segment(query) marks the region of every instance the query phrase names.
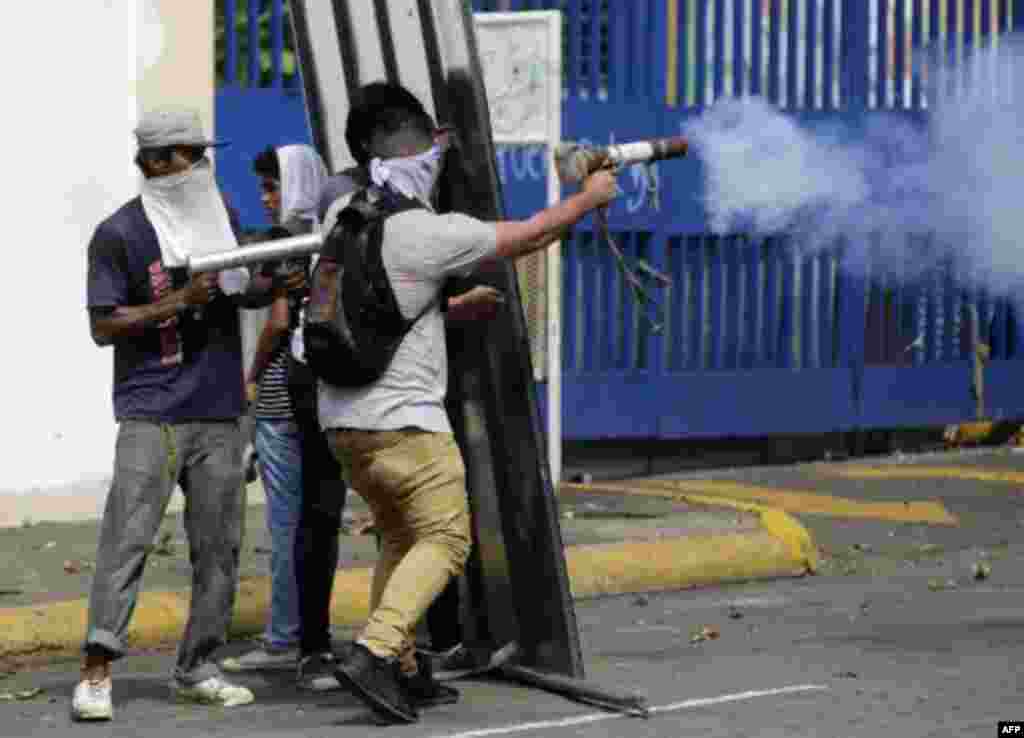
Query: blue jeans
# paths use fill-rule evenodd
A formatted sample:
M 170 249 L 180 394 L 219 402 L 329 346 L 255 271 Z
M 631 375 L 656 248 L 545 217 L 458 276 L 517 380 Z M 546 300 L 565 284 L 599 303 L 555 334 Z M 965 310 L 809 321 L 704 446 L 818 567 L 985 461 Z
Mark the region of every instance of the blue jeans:
M 298 646 L 300 628 L 299 603 L 294 552 L 302 500 L 302 471 L 301 436 L 298 425 L 292 420 L 255 418 L 254 446 L 259 458 L 260 473 L 266 497 L 266 520 L 271 539 L 270 577 L 271 581 L 271 601 L 265 637 L 271 648 L 292 648 Z

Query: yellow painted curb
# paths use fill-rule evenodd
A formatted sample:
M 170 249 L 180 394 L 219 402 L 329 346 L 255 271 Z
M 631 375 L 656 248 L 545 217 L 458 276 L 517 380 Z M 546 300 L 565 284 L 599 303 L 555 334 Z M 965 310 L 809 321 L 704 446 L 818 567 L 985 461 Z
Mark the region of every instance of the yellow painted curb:
M 765 487 L 734 482 L 730 480 L 698 479 L 667 480 L 638 480 L 603 486 L 612 494 L 640 494 L 712 504 L 724 504 L 728 501 L 737 502 L 763 503 L 759 509 L 857 519 L 875 519 L 896 522 L 959 526 L 959 518 L 947 510 L 940 501 L 866 502 L 824 494 L 789 489 Z M 575 487 L 583 490 L 596 486 L 562 485 L 571 488 Z
M 640 542 L 584 545 L 572 547 L 566 550 L 572 596 L 577 599 L 608 595 L 682 589 L 704 585 L 788 576 L 801 576 L 809 572 L 806 562 L 794 557 L 789 543 L 765 531 L 753 531 L 748 533 L 696 536 Z
M 889 479 L 898 480 L 907 480 L 951 479 L 984 482 L 993 482 L 1024 486 L 1024 472 L 1008 470 L 997 470 L 985 469 L 973 466 L 927 466 L 888 464 L 874 465 L 862 465 L 845 464 L 832 467 L 822 467 L 815 470 L 818 474 L 850 479 L 881 480 Z
M 671 499 L 686 500 L 700 504 L 724 507 L 757 513 L 765 532 L 784 545 L 790 560 L 802 568 L 803 572 L 815 572 L 818 566 L 817 549 L 809 532 L 798 520 L 783 510 L 742 500 L 684 492 L 674 487 L 669 488 L 653 486 L 636 487 L 634 481 L 623 485 L 601 484 L 562 484 L 560 489 L 612 494 L 616 495 L 633 494 L 639 489 L 641 494 Z
M 995 427 L 995 423 L 988 421 L 977 421 L 948 426 L 944 433 L 944 440 L 952 445 L 981 443 L 990 437 Z
M 688 588 L 707 584 L 803 575 L 816 568 L 816 551 L 806 531 L 786 514 L 743 503 L 732 506 L 761 511 L 765 530 L 725 534 L 688 536 L 648 541 L 572 546 L 565 548 L 571 591 L 574 598 Z M 87 624 L 88 601 L 82 599 L 35 606 L 0 609 L 0 658 L 70 656 L 78 652 Z M 135 647 L 147 647 L 178 641 L 187 616 L 189 592 L 144 592 L 140 597 L 129 631 L 129 643 Z M 371 568 L 345 570 L 336 574 L 331 609 L 332 624 L 342 626 L 358 626 L 368 617 Z M 234 636 L 252 635 L 262 631 L 269 605 L 269 578 L 243 580 L 240 584 L 231 631 Z

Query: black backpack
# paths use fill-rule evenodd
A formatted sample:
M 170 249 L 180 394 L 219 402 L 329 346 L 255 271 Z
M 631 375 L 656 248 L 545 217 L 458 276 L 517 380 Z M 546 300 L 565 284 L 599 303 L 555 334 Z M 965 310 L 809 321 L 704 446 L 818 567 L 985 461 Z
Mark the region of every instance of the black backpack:
M 311 291 L 303 329 L 303 338 L 306 363 L 318 378 L 331 385 L 348 388 L 365 386 L 377 380 L 389 366 L 400 344 L 413 325 L 434 305 L 433 301 L 417 316 L 407 320 L 402 314 L 382 261 L 382 237 L 385 220 L 396 213 L 425 207 L 419 201 L 374 188 L 366 188 L 357 192 L 343 210 L 326 238 L 311 278 Z

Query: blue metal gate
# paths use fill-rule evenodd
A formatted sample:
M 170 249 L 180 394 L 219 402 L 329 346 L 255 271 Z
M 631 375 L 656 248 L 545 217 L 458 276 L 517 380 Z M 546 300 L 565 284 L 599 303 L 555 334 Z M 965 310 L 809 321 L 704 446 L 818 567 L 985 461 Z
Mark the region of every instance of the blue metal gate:
M 701 200 L 703 185 L 700 167 L 692 162 L 660 166 L 654 191 L 640 171 L 627 172 L 627 192 L 612 209 L 609 223 L 625 251 L 671 276 L 671 286 L 660 294 L 665 323 L 658 332 L 643 318 L 613 258 L 588 222 L 563 246 L 563 431 L 565 439 L 718 437 L 827 432 L 860 428 L 935 425 L 974 419 L 978 407 L 972 391 L 974 351 L 961 316 L 976 308 L 991 355 L 984 372 L 984 405 L 989 418 L 1024 417 L 1024 394 L 1015 390 L 1014 373 L 1024 368 L 1024 336 L 1010 301 L 962 286 L 951 269 L 936 268 L 910 277 L 870 268 L 849 269 L 850 243 L 810 251 L 785 234 L 768 238 L 711 234 Z M 513 10 L 560 9 L 564 12 L 564 138 L 601 143 L 673 134 L 718 99 L 758 94 L 801 121 L 839 120 L 855 131 L 869 116 L 888 114 L 919 122 L 928 112 L 912 49 L 939 45 L 970 50 L 1024 23 L 1024 9 L 1003 0 L 513 0 Z M 223 0 L 220 8 L 218 133 L 235 142 L 231 156 L 220 163 L 221 180 L 249 226 L 262 218 L 248 161 L 263 146 L 309 140 L 299 83 L 290 62 L 284 0 Z M 546 164 L 541 150 L 519 146 L 498 151 L 508 214 L 521 216 L 545 205 Z M 499 3 L 478 0 L 476 10 L 493 11 Z M 872 43 L 890 37 L 910 43 Z

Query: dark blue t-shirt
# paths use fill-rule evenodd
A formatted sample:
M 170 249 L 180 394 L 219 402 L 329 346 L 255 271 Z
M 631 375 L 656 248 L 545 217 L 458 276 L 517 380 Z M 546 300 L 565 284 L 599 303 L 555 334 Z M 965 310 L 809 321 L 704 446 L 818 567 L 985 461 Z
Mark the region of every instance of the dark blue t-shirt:
M 145 328 L 140 335 L 120 339 L 114 343 L 113 405 L 116 420 L 137 419 L 173 423 L 209 420 L 232 420 L 242 415 L 244 397 L 241 331 L 237 306 L 220 294 L 196 314 L 193 310 Z M 138 197 L 130 201 L 98 226 L 88 247 L 88 270 L 87 301 L 90 309 L 149 304 L 188 283 L 187 270 L 164 268 L 156 233 Z

